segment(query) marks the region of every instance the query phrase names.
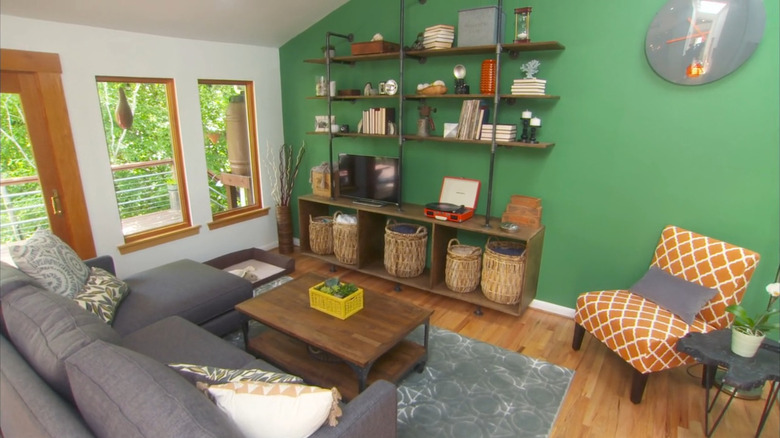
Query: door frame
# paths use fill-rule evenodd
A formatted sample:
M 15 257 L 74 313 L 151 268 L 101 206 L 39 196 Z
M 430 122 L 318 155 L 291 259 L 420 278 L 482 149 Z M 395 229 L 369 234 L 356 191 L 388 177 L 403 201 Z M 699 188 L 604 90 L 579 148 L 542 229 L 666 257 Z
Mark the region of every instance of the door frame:
M 0 49 L 0 83 L 4 82 L 18 89 L 23 105 L 28 132 L 30 137 L 50 225 L 53 233 L 69 244 L 82 259 L 92 258 L 96 255 L 93 236 L 86 205 L 61 77 L 62 70 L 58 54 L 7 49 Z

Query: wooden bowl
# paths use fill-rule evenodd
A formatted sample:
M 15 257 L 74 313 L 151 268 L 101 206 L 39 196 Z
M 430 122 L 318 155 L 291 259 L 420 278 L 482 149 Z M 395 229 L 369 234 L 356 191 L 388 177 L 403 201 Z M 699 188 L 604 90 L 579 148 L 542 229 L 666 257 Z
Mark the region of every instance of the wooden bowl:
M 417 94 L 428 95 L 441 95 L 447 93 L 447 87 L 442 85 L 432 85 L 417 91 Z

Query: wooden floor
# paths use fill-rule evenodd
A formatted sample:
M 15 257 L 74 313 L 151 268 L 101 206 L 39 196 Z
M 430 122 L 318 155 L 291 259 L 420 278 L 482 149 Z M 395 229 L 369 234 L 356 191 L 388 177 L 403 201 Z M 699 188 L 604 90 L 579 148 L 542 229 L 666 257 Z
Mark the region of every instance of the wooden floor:
M 550 437 L 570 438 L 575 437 L 649 437 L 704 437 L 704 390 L 700 385 L 701 365 L 684 367 L 650 375 L 642 404 L 634 405 L 628 400 L 632 368 L 602 344 L 587 334 L 580 351 L 571 350 L 573 323 L 571 319 L 529 308 L 520 318 L 488 309 L 480 316 L 473 315 L 474 305 L 408 287 L 399 292 L 393 292 L 395 283 L 341 268 L 335 273 L 329 272 L 330 265 L 312 258 L 296 254 L 296 270 L 293 276 L 308 272 L 318 273 L 324 276 L 337 276 L 366 288 L 385 293 L 433 310 L 432 325 L 575 370 L 575 375 Z M 715 438 L 753 437 L 766 399 L 750 401 L 735 399 L 714 434 Z M 780 438 L 780 407 L 775 403 L 762 433 L 761 438 Z M 715 410 L 719 412 L 725 398 L 721 397 Z

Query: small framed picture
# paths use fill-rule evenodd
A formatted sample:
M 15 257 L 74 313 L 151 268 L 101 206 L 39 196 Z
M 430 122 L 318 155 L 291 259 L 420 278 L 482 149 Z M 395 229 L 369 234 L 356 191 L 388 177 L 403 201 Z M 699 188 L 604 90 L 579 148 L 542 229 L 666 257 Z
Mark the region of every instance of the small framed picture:
M 330 132 L 330 125 L 335 123 L 335 115 L 330 115 L 330 122 L 328 122 L 328 115 L 316 115 L 315 118 L 315 132 Z

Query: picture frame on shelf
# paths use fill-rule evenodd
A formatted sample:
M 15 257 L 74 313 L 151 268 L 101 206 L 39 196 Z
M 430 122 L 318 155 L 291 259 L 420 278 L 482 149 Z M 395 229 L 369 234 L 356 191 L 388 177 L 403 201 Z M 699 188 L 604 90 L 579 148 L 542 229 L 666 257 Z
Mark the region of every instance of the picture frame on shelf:
M 330 122 L 328 122 L 328 115 L 315 115 L 315 128 L 314 132 L 330 132 L 330 126 L 335 123 L 335 115 L 330 115 Z

